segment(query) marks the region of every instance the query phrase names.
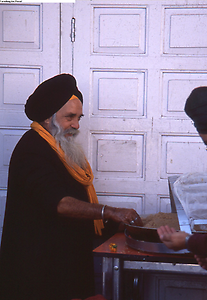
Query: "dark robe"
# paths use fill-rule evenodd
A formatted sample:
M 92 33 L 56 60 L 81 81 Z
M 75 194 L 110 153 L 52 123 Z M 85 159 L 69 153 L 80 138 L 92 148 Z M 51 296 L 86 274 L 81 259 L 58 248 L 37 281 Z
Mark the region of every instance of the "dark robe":
M 62 197 L 69 196 L 88 202 L 88 198 L 84 186 L 74 180 L 49 144 L 34 131 L 30 130 L 23 135 L 13 152 L 10 163 L 6 209 L 4 223 L 0 255 L 0 300 L 68 300 L 75 298 L 85 298 L 93 295 L 93 267 L 92 244 L 94 233 L 93 221 L 85 221 L 62 217 L 57 214 L 57 206 Z
M 188 241 L 187 245 L 188 250 L 194 254 L 201 255 L 207 257 L 207 234 L 205 233 L 195 233 L 191 235 Z

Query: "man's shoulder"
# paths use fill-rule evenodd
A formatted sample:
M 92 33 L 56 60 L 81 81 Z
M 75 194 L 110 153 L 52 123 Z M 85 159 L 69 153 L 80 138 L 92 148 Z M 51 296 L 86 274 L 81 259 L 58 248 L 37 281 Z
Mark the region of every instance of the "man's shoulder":
M 15 153 L 19 153 L 38 152 L 49 151 L 51 148 L 47 142 L 36 132 L 33 130 L 31 129 L 26 132 L 23 135 L 17 144 L 14 150 Z
M 19 168 L 23 168 L 23 165 L 25 168 L 29 168 L 32 166 L 36 167 L 39 164 L 48 164 L 48 163 L 52 165 L 61 163 L 57 155 L 47 142 L 47 141 L 42 138 L 38 133 L 33 130 L 29 130 L 23 135 L 15 147 L 11 157 L 10 164 L 10 168 L 14 169 L 15 167 Z

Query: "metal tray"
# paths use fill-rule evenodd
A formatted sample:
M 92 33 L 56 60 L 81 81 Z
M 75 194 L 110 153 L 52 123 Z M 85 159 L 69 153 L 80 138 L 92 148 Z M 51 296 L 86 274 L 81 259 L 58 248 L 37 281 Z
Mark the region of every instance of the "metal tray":
M 128 246 L 137 250 L 144 252 L 154 253 L 185 254 L 190 252 L 186 249 L 175 251 L 168 248 L 162 243 L 157 232 L 157 229 L 153 228 L 149 228 L 129 225 L 125 223 L 125 230 L 126 242 Z M 181 231 L 185 231 L 190 234 L 192 233 L 190 227 L 190 223 L 180 202 L 174 193 L 174 189 L 173 185 L 176 180 L 179 176 L 172 176 L 168 178 L 172 213 L 177 213 L 180 229 Z
M 125 232 L 126 242 L 128 246 L 134 249 L 142 252 L 155 253 L 175 254 L 184 254 L 189 253 L 189 251 L 185 249 L 183 250 L 175 251 L 168 248 L 160 241 L 161 242 L 149 242 L 141 240 L 138 240 L 134 238 L 132 238 L 131 234 L 125 228 Z

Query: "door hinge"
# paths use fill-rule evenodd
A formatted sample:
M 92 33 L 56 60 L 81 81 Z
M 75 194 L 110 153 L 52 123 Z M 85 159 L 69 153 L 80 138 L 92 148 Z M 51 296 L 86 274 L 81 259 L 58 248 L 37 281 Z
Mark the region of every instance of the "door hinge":
M 71 42 L 75 42 L 75 25 L 76 19 L 73 17 L 71 20 L 71 31 L 70 35 L 71 39 Z

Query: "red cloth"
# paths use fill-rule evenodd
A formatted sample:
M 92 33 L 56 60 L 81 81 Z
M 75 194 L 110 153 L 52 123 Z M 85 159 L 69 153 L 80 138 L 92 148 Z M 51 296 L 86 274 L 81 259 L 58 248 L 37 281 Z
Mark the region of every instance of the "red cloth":
M 86 299 L 84 300 L 106 300 L 106 298 L 105 298 L 101 295 L 95 295 L 97 296 L 93 296 Z M 74 300 L 82 300 L 80 299 L 71 299 Z

